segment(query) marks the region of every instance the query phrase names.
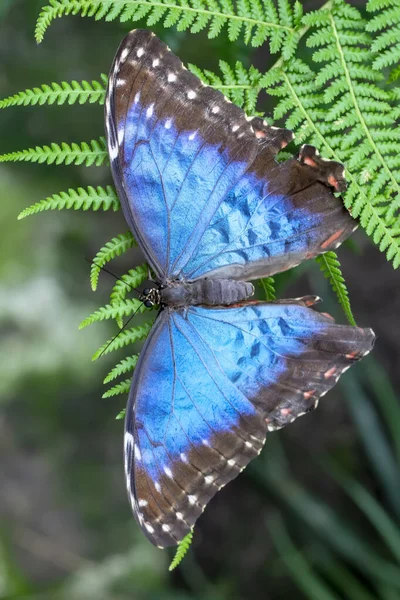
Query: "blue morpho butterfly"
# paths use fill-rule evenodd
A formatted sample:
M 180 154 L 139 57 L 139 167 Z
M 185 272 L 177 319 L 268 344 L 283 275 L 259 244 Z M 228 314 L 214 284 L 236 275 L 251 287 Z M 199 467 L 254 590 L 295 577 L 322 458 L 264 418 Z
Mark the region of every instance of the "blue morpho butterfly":
M 126 219 L 156 277 L 156 286 L 144 294 L 145 303 L 160 305 L 160 311 L 137 364 L 128 401 L 125 428 L 125 468 L 129 500 L 138 523 L 151 542 L 162 547 L 176 544 L 189 532 L 211 498 L 223 486 L 238 475 L 261 450 L 268 432 L 281 428 L 312 409 L 346 369 L 371 350 L 374 340 L 373 330 L 334 324 L 333 320 L 309 307 L 318 299 L 310 297 L 269 303 L 248 300 L 255 290 L 249 280 L 272 275 L 340 245 L 357 226 L 333 191 L 344 190 L 343 165 L 321 159 L 313 146 L 303 146 L 298 157 L 278 164 L 274 155 L 292 139 L 292 132 L 272 127 L 260 118 L 250 118 L 215 89 L 205 86 L 151 31 L 137 30 L 127 35 L 119 48 L 111 70 L 106 101 L 106 130 L 113 175 Z

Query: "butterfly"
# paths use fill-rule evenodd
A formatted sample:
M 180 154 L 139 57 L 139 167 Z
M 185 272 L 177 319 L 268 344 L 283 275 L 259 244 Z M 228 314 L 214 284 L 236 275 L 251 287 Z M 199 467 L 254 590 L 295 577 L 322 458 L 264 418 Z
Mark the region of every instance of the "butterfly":
M 154 274 L 156 284 L 141 295 L 147 306 L 157 305 L 161 308 L 135 368 L 127 406 L 124 441 L 125 472 L 128 495 L 135 516 L 146 537 L 159 548 L 177 544 L 191 529 L 211 498 L 261 452 L 267 435 L 312 410 L 345 370 L 370 351 L 375 340 L 373 330 L 335 324 L 332 318 L 313 309 L 317 297 L 269 302 L 254 301 L 252 280 L 289 269 L 304 260 L 338 247 L 357 226 L 335 193 L 345 189 L 344 169 L 340 163 L 322 159 L 314 147 L 305 144 L 297 157 L 278 163 L 275 155 L 293 139 L 290 131 L 270 126 L 260 117 L 249 117 L 216 90 L 205 85 L 149 30 L 134 30 L 123 40 L 111 69 L 105 104 L 106 135 L 113 177 L 125 217 Z

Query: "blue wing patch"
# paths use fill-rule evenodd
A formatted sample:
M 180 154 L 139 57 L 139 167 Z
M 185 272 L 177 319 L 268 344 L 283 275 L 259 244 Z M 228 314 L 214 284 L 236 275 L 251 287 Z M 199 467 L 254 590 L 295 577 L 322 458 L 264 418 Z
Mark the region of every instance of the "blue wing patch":
M 303 260 L 336 247 L 355 229 L 356 224 L 331 189 L 339 190 L 344 168 L 336 162 L 319 159 L 313 147 L 304 147 L 298 158 L 278 164 L 274 158 L 276 153 L 290 138 L 287 131 L 269 127 L 260 119 L 248 119 L 242 110 L 227 101 L 221 93 L 202 84 L 199 79 L 184 68 L 180 60 L 151 32 L 137 30 L 129 34 L 122 44 L 112 67 L 106 101 L 106 128 L 113 174 L 125 216 L 160 281 L 175 279 L 195 279 L 206 275 L 220 278 L 251 279 L 269 275 L 293 266 Z
M 267 432 L 280 428 L 316 406 L 317 400 L 333 386 L 342 372 L 371 349 L 374 337 L 371 330 L 335 325 L 332 320 L 309 308 L 301 300 L 273 304 L 257 303 L 234 308 L 216 309 L 193 307 L 180 311 L 163 310 L 143 350 L 134 376 L 127 409 L 125 455 L 128 492 L 136 518 L 150 540 L 160 546 L 174 545 L 186 535 L 218 489 L 235 477 L 262 449 Z

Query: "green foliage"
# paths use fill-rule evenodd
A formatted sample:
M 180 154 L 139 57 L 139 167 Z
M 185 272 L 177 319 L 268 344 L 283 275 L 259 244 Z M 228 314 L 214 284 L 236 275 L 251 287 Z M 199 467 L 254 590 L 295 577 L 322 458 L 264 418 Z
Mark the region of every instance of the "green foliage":
M 390 92 L 383 87 L 383 75 L 372 68 L 373 56 L 369 34 L 365 33 L 366 23 L 357 10 L 341 0 L 336 0 L 333 10 L 320 10 L 306 15 L 302 21 L 312 30 L 306 44 L 315 50 L 312 57 L 314 64 L 313 70 L 301 60 L 292 60 L 290 64 L 271 69 L 263 78 L 262 82 L 268 93 L 279 98 L 275 113 L 275 119 L 285 118 L 287 127 L 295 131 L 298 142 L 315 144 L 328 157 L 344 163 L 349 187 L 344 197 L 345 203 L 354 218 L 359 218 L 362 226 L 397 269 L 400 264 L 400 245 L 398 215 L 400 187 L 400 131 L 396 124 L 398 113 Z
M 117 419 L 115 420 L 120 420 L 125 418 L 126 413 L 126 409 L 122 409 L 117 415 L 115 418 Z
M 265 299 L 266 300 L 270 302 L 275 300 L 276 298 L 275 286 L 275 282 L 273 277 L 267 277 L 269 278 L 264 278 L 260 280 L 260 283 L 264 293 Z
M 384 68 L 394 66 L 391 79 L 398 79 L 400 75 L 399 71 L 400 53 L 400 6 L 398 0 L 369 0 L 367 4 L 367 11 L 373 14 L 373 18 L 367 23 L 366 30 L 371 33 L 378 33 L 372 44 L 371 49 L 376 54 L 373 61 L 373 67 L 378 71 Z
M 129 391 L 131 383 L 131 378 L 129 378 L 115 385 L 111 388 L 106 391 L 103 395 L 102 398 L 108 398 L 113 397 L 119 395 L 127 394 Z
M 189 64 L 189 69 L 202 80 L 205 84 L 213 87 L 219 90 L 233 102 L 243 107 L 246 112 L 250 114 L 254 114 L 259 93 L 261 89 L 259 82 L 261 78 L 261 74 L 255 67 L 251 67 L 247 70 L 240 61 L 237 61 L 233 70 L 227 62 L 220 60 L 219 64 L 222 76 L 217 75 L 208 70 L 202 70 L 194 65 Z
M 213 38 L 219 35 L 224 26 L 227 26 L 230 41 L 236 41 L 241 35 L 246 43 L 250 43 L 254 46 L 260 46 L 268 38 L 272 54 L 281 51 L 284 58 L 290 58 L 296 46 L 297 36 L 296 26 L 300 23 L 302 12 L 301 5 L 299 1 L 292 5 L 286 0 L 268 0 L 258 1 L 238 0 L 234 3 L 230 0 L 50 0 L 49 4 L 43 8 L 37 22 L 35 36 L 38 43 L 42 41 L 46 30 L 54 19 L 68 14 L 87 16 L 110 21 L 119 17 L 122 22 L 135 21 L 146 18 L 146 24 L 150 27 L 162 20 L 164 27 L 176 26 L 180 32 L 189 29 L 193 34 L 208 28 L 208 37 Z
M 97 289 L 99 274 L 103 267 L 117 256 L 119 256 L 136 244 L 136 242 L 131 232 L 128 231 L 127 233 L 118 235 L 105 244 L 97 253 L 92 262 L 91 269 L 90 280 L 93 291 Z
M 108 161 L 108 155 L 104 136 L 99 139 L 86 142 L 68 144 L 64 142 L 63 144 L 53 143 L 49 146 L 48 145 L 10 153 L 0 156 L 0 162 L 14 162 L 19 161 L 43 163 L 60 165 L 62 164 L 71 165 L 100 166 Z
M 105 188 L 99 186 L 96 188 L 90 186 L 87 188 L 70 189 L 66 192 L 60 192 L 38 202 L 25 209 L 18 215 L 18 219 L 22 219 L 28 216 L 47 210 L 60 210 L 64 209 L 83 210 L 87 210 L 91 209 L 95 211 L 101 209 L 106 211 L 111 209 L 115 211 L 119 210 L 120 205 L 118 197 L 113 187 L 109 186 Z
M 183 559 L 189 549 L 192 542 L 193 536 L 193 530 L 191 530 L 178 544 L 177 548 L 176 553 L 169 567 L 169 571 L 174 570 L 180 563 Z
M 131 371 L 135 368 L 138 360 L 138 355 L 132 355 L 121 360 L 108 374 L 104 380 L 104 385 L 110 382 L 118 377 Z
M 81 322 L 78 329 L 82 329 L 96 322 L 108 319 L 116 319 L 117 317 L 121 318 L 125 316 L 129 316 L 135 312 L 142 312 L 146 310 L 143 303 L 136 299 L 128 299 L 124 300 L 120 300 L 119 304 L 107 305 L 101 307 Z
M 96 360 L 102 356 L 110 352 L 118 349 L 146 338 L 153 324 L 153 320 L 151 320 L 142 325 L 120 331 L 116 336 L 101 346 L 93 355 L 92 360 Z
M 110 302 L 114 305 L 118 305 L 120 301 L 125 300 L 127 292 L 137 289 L 148 277 L 148 268 L 146 263 L 131 270 L 126 274 L 119 278 L 114 286 L 110 295 Z M 122 328 L 122 319 L 117 316 L 116 321 L 119 327 Z
M 319 265 L 322 272 L 329 281 L 348 320 L 351 325 L 356 326 L 356 323 L 353 316 L 347 289 L 344 278 L 342 274 L 340 263 L 335 252 L 331 251 L 323 254 L 317 257 L 316 260 Z
M 27 89 L 0 101 L 0 109 L 15 106 L 29 106 L 49 104 L 53 104 L 62 105 L 66 103 L 72 105 L 78 102 L 79 104 L 90 103 L 104 103 L 105 91 L 107 84 L 107 76 L 102 73 L 100 82 L 94 80 L 90 83 L 84 80 L 80 82 L 76 81 L 46 84 L 31 89 Z

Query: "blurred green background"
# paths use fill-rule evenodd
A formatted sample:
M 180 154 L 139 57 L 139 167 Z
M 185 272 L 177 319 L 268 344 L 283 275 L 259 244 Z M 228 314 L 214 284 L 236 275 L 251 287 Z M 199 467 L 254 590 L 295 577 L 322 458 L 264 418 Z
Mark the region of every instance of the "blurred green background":
M 113 280 L 102 272 L 98 293 L 90 292 L 88 261 L 108 239 L 128 229 L 120 213 L 48 212 L 17 222 L 18 213 L 33 202 L 69 187 L 111 184 L 109 168 L 53 167 L 25 164 L 1 166 L 0 305 L 1 354 L 0 367 L 0 599 L 57 598 L 72 600 L 183 599 L 277 599 L 308 598 L 319 600 L 400 600 L 400 405 L 396 391 L 399 386 L 400 320 L 398 314 L 400 294 L 399 277 L 360 231 L 339 253 L 358 324 L 373 327 L 379 338 L 374 353 L 344 376 L 339 386 L 324 399 L 317 411 L 270 437 L 261 456 L 245 472 L 217 495 L 197 524 L 192 550 L 175 573 L 167 573 L 172 554 L 154 549 L 138 531 L 126 499 L 122 462 L 122 422 L 114 419 L 124 405 L 125 398 L 102 400 L 102 380 L 118 357 L 105 357 L 93 364 L 90 355 L 116 331 L 110 322 L 79 332 L 78 325 L 85 316 L 107 301 Z M 33 41 L 33 27 L 43 0 L 2 0 L 0 7 L 0 94 L 2 98 L 25 88 L 60 80 L 98 79 L 107 69 L 128 26 L 69 16 L 52 24 L 41 47 Z M 53 142 L 89 140 L 103 134 L 102 106 L 10 108 L 0 113 L 1 153 Z M 264 47 L 256 50 L 228 42 L 224 34 L 216 40 L 157 29 L 158 33 L 184 61 L 216 71 L 219 57 L 233 64 L 237 58 L 264 71 L 273 61 Z M 316 293 L 325 299 L 323 307 L 344 323 L 344 318 L 316 264 L 310 263 L 278 279 L 278 295 L 288 297 Z M 133 250 L 111 264 L 117 275 L 125 272 L 139 261 L 138 250 Z M 264 96 L 259 107 L 271 117 L 273 105 Z

